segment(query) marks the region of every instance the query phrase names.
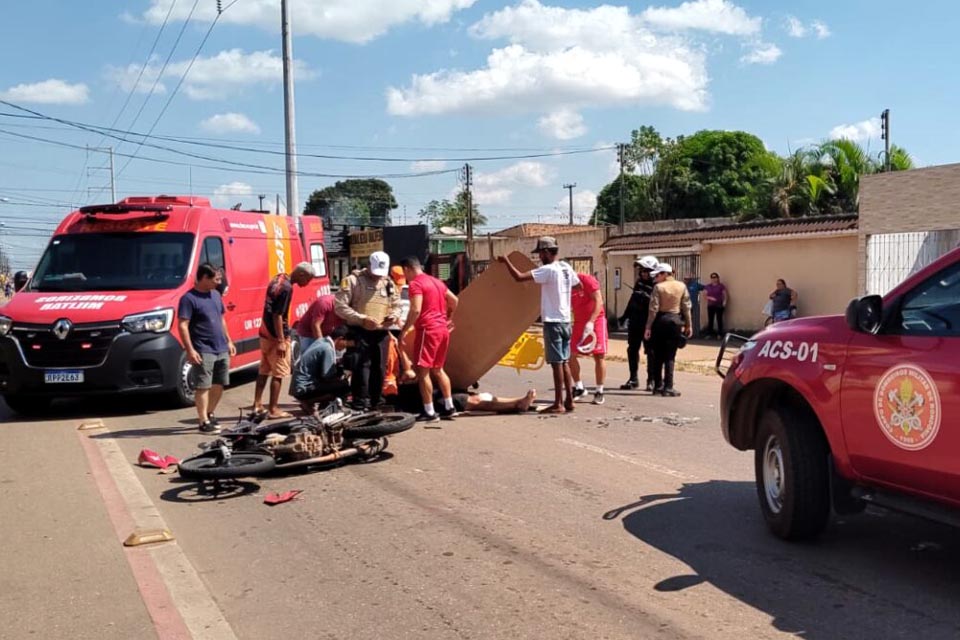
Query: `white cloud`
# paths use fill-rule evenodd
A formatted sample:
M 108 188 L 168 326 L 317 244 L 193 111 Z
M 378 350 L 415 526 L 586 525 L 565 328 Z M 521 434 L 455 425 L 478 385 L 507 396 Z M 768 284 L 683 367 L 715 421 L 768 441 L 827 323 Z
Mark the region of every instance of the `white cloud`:
M 786 26 L 788 34 L 792 37 L 797 38 L 804 38 L 807 34 L 807 28 L 799 19 L 791 15 L 786 17 Z
M 200 127 L 206 131 L 216 134 L 234 133 L 235 132 L 259 134 L 261 130 L 259 126 L 247 116 L 241 113 L 231 112 L 217 114 L 200 122 Z
M 410 169 L 412 172 L 423 173 L 444 170 L 447 166 L 446 161 L 438 160 L 430 160 L 426 161 L 416 161 L 410 164 Z
M 579 223 L 586 223 L 596 207 L 597 195 L 594 191 L 584 190 L 578 191 L 574 190 L 573 197 L 574 222 Z M 569 196 L 558 201 L 555 208 L 562 214 L 564 223 L 569 221 L 569 215 L 570 203 Z
M 477 0 L 393 0 L 386 2 L 379 0 L 301 0 L 290 3 L 291 21 L 295 34 L 363 44 L 382 35 L 392 27 L 414 21 L 427 26 L 448 22 L 454 12 L 471 7 Z M 271 32 L 279 31 L 280 15 L 280 0 L 243 0 L 221 15 L 220 22 L 256 26 Z M 173 0 L 151 0 L 150 6 L 144 14 L 144 18 L 153 25 L 162 23 Z M 211 22 L 216 15 L 215 2 L 201 2 L 194 13 L 193 20 Z M 171 20 L 185 20 L 191 10 L 191 3 L 177 2 L 171 15 Z
M 881 134 L 881 120 L 877 117 L 875 117 L 852 124 L 839 125 L 831 129 L 828 135 L 829 139 L 848 139 L 854 141 L 862 141 L 879 138 Z
M 787 15 L 785 23 L 785 27 L 789 36 L 796 38 L 804 38 L 810 35 L 814 35 L 817 39 L 824 39 L 830 36 L 831 32 L 828 26 L 822 21 L 818 19 L 812 21 L 807 25 L 793 15 Z
M 271 50 L 244 53 L 240 48 L 221 51 L 214 56 L 197 58 L 184 81 L 183 90 L 190 99 L 201 100 L 221 99 L 237 93 L 244 87 L 255 85 L 279 85 L 282 80 L 282 59 Z M 133 87 L 141 66 L 134 64 L 124 68 L 109 67 L 107 72 L 122 88 L 129 91 Z M 145 65 L 143 76 L 137 88 L 138 92 L 148 92 L 162 70 L 156 59 Z M 170 80 L 174 85 L 188 68 L 189 59 L 169 64 L 163 71 L 161 80 Z M 309 79 L 315 75 L 302 61 L 294 60 L 294 72 L 297 80 Z M 168 89 L 161 81 L 155 92 L 162 93 Z
M 535 188 L 547 186 L 554 179 L 555 174 L 552 168 L 540 162 L 528 161 L 522 161 L 493 172 L 476 172 L 473 177 L 473 201 L 479 205 L 503 205 L 508 204 L 516 188 L 520 187 Z M 450 198 L 454 198 L 460 189 L 456 188 L 451 191 Z
M 84 83 L 71 84 L 59 79 L 49 79 L 41 82 L 29 84 L 18 84 L 0 93 L 0 97 L 7 100 L 16 102 L 40 104 L 68 104 L 72 105 L 83 104 L 89 101 L 89 89 Z
M 732 35 L 745 36 L 760 33 L 762 18 L 749 16 L 744 9 L 726 0 L 692 0 L 675 7 L 651 7 L 642 12 L 641 18 L 649 24 L 660 29 L 673 30 L 682 30 L 693 29 Z
M 594 105 L 665 105 L 688 111 L 705 109 L 707 77 L 703 52 L 679 36 L 655 34 L 625 7 L 602 6 L 586 10 L 544 6 L 536 0 L 525 0 L 518 5 L 490 13 L 468 30 L 473 37 L 483 39 L 507 39 L 509 44 L 490 53 L 483 68 L 471 71 L 445 70 L 413 76 L 408 87 L 387 90 L 388 111 L 394 115 L 409 116 L 458 112 L 509 112 L 544 111 L 544 105 L 572 109 Z
M 213 204 L 217 207 L 226 208 L 231 207 L 242 201 L 245 197 L 249 197 L 253 195 L 253 189 L 251 185 L 238 181 L 221 185 L 214 190 Z
M 561 140 L 568 140 L 583 136 L 587 131 L 583 118 L 580 114 L 571 109 L 562 108 L 540 118 L 538 122 L 539 129 L 546 135 Z
M 775 45 L 770 43 L 757 42 L 751 45 L 751 50 L 740 58 L 741 61 L 748 64 L 760 64 L 767 65 L 772 64 L 778 60 L 782 54 L 781 49 Z

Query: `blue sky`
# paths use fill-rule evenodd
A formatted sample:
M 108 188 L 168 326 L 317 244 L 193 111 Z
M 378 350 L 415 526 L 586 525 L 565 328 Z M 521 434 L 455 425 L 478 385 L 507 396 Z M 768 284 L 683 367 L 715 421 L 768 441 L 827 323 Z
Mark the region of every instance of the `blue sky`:
M 909 5 L 854 0 L 778 2 L 715 0 L 593 3 L 565 1 L 416 0 L 292 0 L 298 147 L 301 153 L 405 159 L 399 163 L 301 157 L 301 172 L 374 175 L 452 170 L 439 175 L 390 179 L 401 205 L 394 220 L 412 222 L 425 202 L 454 194 L 463 158 L 537 155 L 605 147 L 628 138 L 631 129 L 650 123 L 670 137 L 706 128 L 747 130 L 781 153 L 840 131 L 879 152 L 879 112 L 891 108 L 893 139 L 924 165 L 957 162 L 960 137 L 954 67 L 960 51 L 954 32 L 960 8 L 951 2 L 926 0 Z M 95 125 L 166 136 L 277 151 L 283 138 L 278 0 L 223 0 L 224 11 L 187 76 L 182 75 L 216 14 L 216 0 L 141 0 L 76 3 L 37 0 L 5 7 L 0 52 L 0 98 L 48 116 Z M 17 267 L 32 267 L 46 236 L 71 205 L 109 200 L 105 155 L 18 138 L 10 132 L 81 146 L 115 146 L 119 155 L 116 159 L 118 195 L 188 192 L 209 196 L 222 205 L 256 206 L 258 193 L 271 202 L 285 190 L 282 174 L 262 174 L 107 138 L 46 120 L 0 117 L 0 221 L 4 222 L 3 240 Z M 565 182 L 575 182 L 577 219 L 586 220 L 594 197 L 615 173 L 615 151 L 603 150 L 584 154 L 474 161 L 477 199 L 493 230 L 523 221 L 564 221 L 566 216 Z M 228 161 L 283 167 L 283 157 L 154 139 L 159 144 Z M 334 182 L 332 178 L 300 176 L 300 205 L 312 190 Z M 0 114 L 24 114 L 0 104 Z M 182 164 L 153 163 L 144 156 Z M 172 93 L 169 109 L 157 119 Z

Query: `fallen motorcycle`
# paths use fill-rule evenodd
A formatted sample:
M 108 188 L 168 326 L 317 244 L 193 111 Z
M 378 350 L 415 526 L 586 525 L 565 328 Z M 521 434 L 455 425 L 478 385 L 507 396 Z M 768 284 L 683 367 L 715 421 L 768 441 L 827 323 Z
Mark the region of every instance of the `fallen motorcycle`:
M 241 419 L 235 427 L 222 432 L 218 439 L 200 444 L 202 452 L 179 463 L 179 477 L 189 480 L 221 480 L 264 475 L 275 471 L 288 470 L 301 470 L 311 466 L 326 465 L 353 457 L 367 462 L 378 459 L 388 446 L 387 436 L 409 430 L 415 422 L 415 416 L 403 413 L 355 412 L 344 407 L 342 401 L 334 400 L 321 414 L 270 424 L 261 424 L 251 419 Z

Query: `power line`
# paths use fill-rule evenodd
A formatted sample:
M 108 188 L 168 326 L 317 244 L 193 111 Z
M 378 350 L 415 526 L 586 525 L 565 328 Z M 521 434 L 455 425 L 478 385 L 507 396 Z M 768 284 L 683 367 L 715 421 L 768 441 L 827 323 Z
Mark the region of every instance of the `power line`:
M 168 136 L 152 135 L 152 130 L 146 134 L 130 131 L 107 128 L 85 123 L 49 116 L 1 99 L 0 104 L 31 114 L 39 119 L 56 122 L 66 126 L 104 135 L 127 142 L 129 136 L 142 138 L 141 145 L 177 153 L 206 160 L 216 159 L 161 145 L 146 143 L 147 139 L 152 138 L 196 146 L 281 156 L 285 155 L 285 151 L 266 149 L 258 149 L 251 147 L 200 141 L 187 138 Z M 331 160 L 387 162 L 472 162 L 532 159 L 594 153 L 617 149 L 616 145 L 536 153 L 470 157 L 429 157 L 425 158 L 411 157 L 353 156 L 347 155 L 319 154 L 299 152 L 294 155 L 298 157 Z M 0 113 L 0 116 L 14 117 L 18 114 Z

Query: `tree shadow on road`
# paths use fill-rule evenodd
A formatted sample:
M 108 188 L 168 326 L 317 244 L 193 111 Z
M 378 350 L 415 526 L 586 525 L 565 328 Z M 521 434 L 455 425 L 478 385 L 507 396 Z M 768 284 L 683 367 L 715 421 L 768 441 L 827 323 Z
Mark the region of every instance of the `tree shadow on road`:
M 706 582 L 773 618 L 771 624 L 780 631 L 817 639 L 860 638 L 960 638 L 955 604 L 960 592 L 955 570 L 960 566 L 960 547 L 953 530 L 939 525 L 885 512 L 872 512 L 846 519 L 836 519 L 818 541 L 804 544 L 783 542 L 768 532 L 757 505 L 753 482 L 711 481 L 685 484 L 678 493 L 643 496 L 637 501 L 606 512 L 604 520 L 621 519 L 626 532 L 688 565 L 696 572 L 672 577 L 650 586 L 661 592 L 679 591 Z

